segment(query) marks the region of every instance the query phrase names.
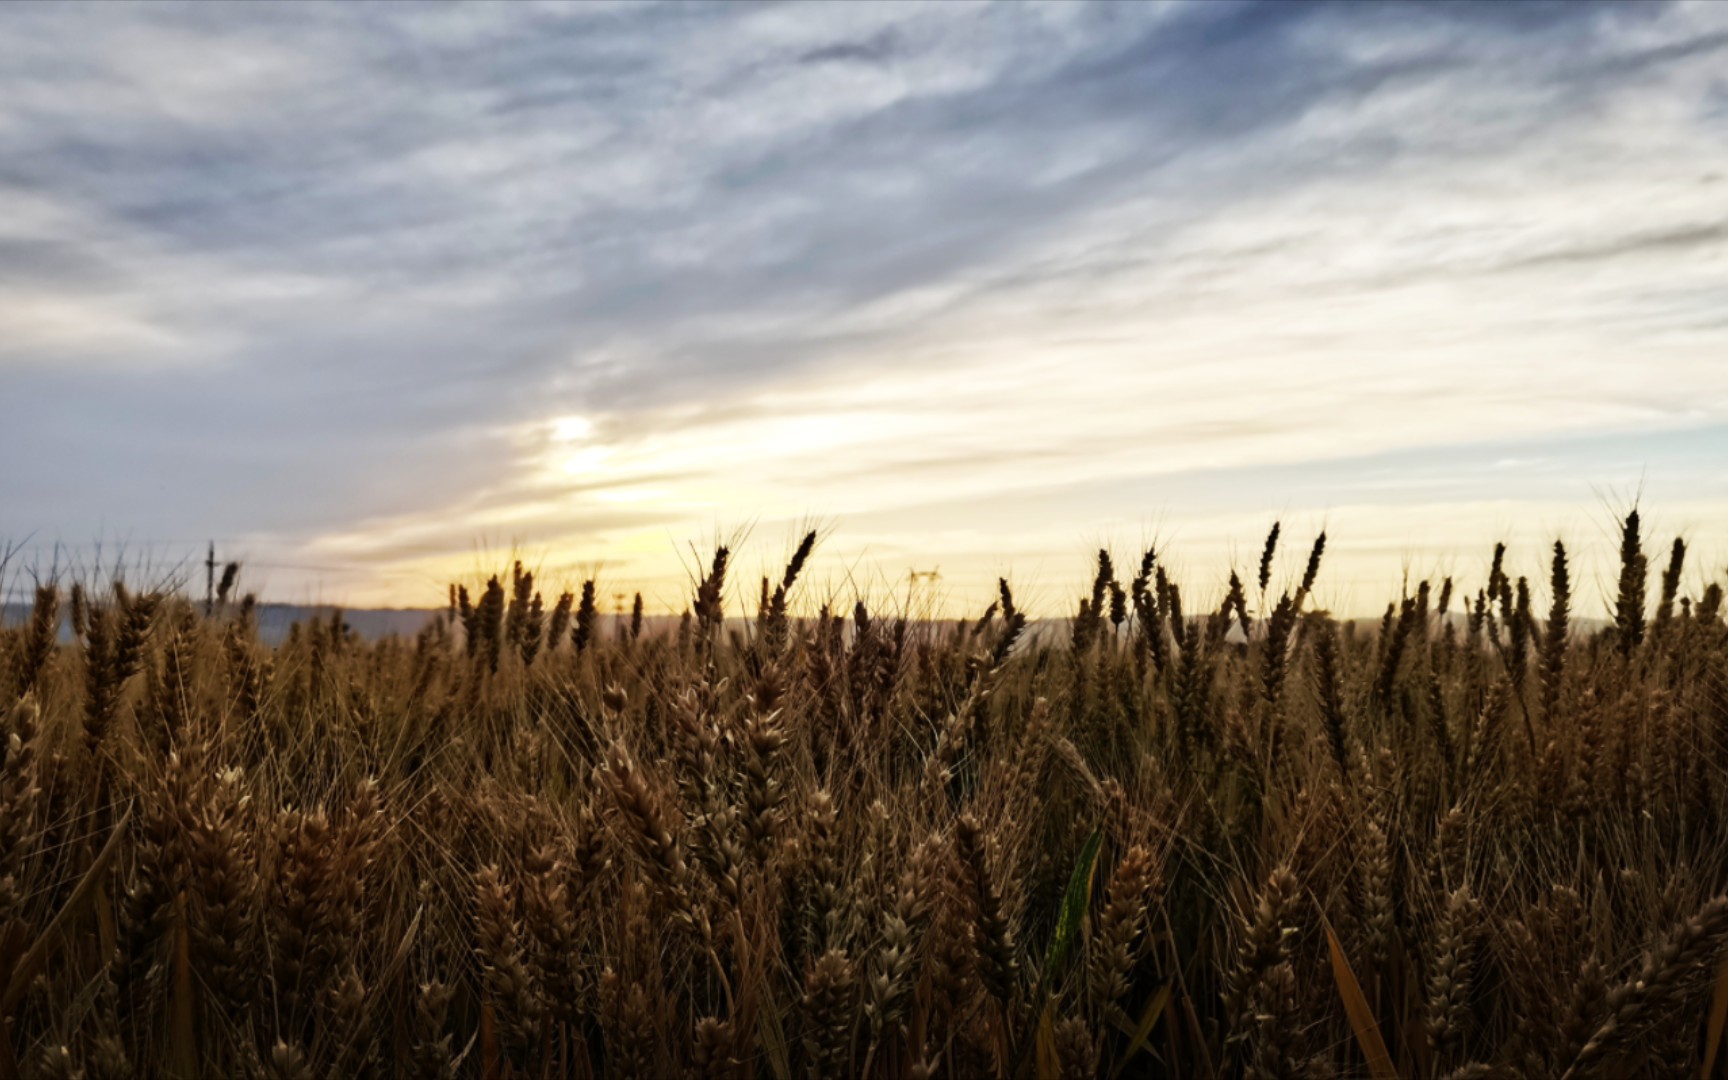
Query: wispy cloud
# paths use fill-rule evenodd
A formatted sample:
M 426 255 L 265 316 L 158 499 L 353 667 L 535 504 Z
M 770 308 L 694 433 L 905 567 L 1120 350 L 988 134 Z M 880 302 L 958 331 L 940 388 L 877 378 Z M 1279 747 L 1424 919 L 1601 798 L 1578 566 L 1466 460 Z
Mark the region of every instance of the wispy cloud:
M 1484 505 L 1581 503 L 1628 474 L 1585 453 L 1552 451 L 1540 492 L 1474 465 L 1477 447 L 1615 439 L 1634 463 L 1645 438 L 1728 423 L 1725 86 L 1728 17 L 1716 4 L 1170 4 L 1145 5 L 435 6 L 198 5 L 105 9 L 15 3 L 0 14 L 0 454 L 6 527 L 80 541 L 116 528 L 143 537 L 224 536 L 268 560 L 348 569 L 327 587 L 356 600 L 420 601 L 402 585 L 471 559 L 475 538 L 514 539 L 663 586 L 680 572 L 669 542 L 749 520 L 765 531 L 816 513 L 834 520 L 833 557 L 944 558 L 957 589 L 1011 558 L 1077 561 L 1100 529 L 1139 533 L 1230 471 L 1194 533 L 1287 510 L 1385 506 L 1385 529 L 1456 511 L 1472 537 L 1505 524 Z M 1666 451 L 1649 490 L 1694 491 L 1715 458 Z M 1369 463 L 1408 452 L 1431 464 L 1422 485 L 1379 483 Z M 1327 480 L 1334 493 L 1269 483 L 1293 468 Z M 994 526 L 970 530 L 939 511 L 957 505 Z

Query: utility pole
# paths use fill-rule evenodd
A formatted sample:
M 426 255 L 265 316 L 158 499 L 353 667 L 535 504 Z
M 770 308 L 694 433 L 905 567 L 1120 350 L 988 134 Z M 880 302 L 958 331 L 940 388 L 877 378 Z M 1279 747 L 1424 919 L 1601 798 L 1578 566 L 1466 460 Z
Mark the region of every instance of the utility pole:
M 207 585 L 204 612 L 206 619 L 213 615 L 215 582 L 215 571 L 216 563 L 214 542 L 213 540 L 209 542 L 206 564 L 207 576 Z

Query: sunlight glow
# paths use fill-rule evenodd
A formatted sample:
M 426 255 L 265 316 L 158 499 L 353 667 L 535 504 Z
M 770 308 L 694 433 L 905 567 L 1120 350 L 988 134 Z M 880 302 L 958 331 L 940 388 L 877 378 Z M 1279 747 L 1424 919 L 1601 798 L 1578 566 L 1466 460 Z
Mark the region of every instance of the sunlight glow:
M 593 424 L 588 418 L 574 415 L 553 418 L 551 425 L 553 441 L 564 443 L 579 441 L 588 437 L 593 432 Z

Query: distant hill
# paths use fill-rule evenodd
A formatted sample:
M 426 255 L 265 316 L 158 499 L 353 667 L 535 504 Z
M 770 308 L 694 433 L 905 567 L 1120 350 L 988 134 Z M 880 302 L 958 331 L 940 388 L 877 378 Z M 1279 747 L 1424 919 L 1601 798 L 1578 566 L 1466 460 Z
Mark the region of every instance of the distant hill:
M 341 609 L 344 621 L 365 639 L 374 640 L 392 635 L 412 636 L 438 616 L 441 609 Z M 268 644 L 277 644 L 287 636 L 290 627 L 297 622 L 305 622 L 315 617 L 328 619 L 338 608 L 326 605 L 315 606 L 268 603 L 258 605 L 257 614 L 260 638 Z M 9 602 L 0 607 L 0 625 L 19 625 L 30 617 L 30 605 Z M 70 622 L 63 605 L 60 639 L 63 643 L 71 640 Z
M 287 637 L 290 626 L 315 618 L 328 619 L 339 609 L 346 624 L 364 639 L 376 640 L 393 635 L 411 637 L 440 615 L 444 609 L 350 609 L 327 605 L 301 605 L 268 603 L 257 606 L 259 634 L 262 641 L 275 646 Z M 1055 643 L 1068 633 L 1068 618 L 1032 619 L 1025 640 L 1042 644 Z M 30 605 L 10 603 L 0 606 L 0 625 L 18 625 L 29 618 Z M 679 615 L 646 616 L 645 633 L 652 635 L 676 631 Z M 1570 622 L 1573 633 L 1592 633 L 1608 625 L 1607 619 L 1574 617 Z M 1355 624 L 1359 632 L 1377 630 L 1379 618 L 1356 618 L 1343 621 Z M 62 643 L 71 641 L 70 623 L 63 617 L 60 636 Z M 608 613 L 601 618 L 608 634 L 619 617 Z M 726 625 L 743 628 L 748 620 L 729 617 Z M 1455 612 L 1448 618 L 1462 629 L 1465 618 Z M 957 620 L 947 619 L 939 621 L 951 625 Z
M 411 637 L 439 616 L 441 609 L 342 609 L 327 605 L 309 606 L 272 603 L 258 605 L 257 613 L 260 639 L 273 645 L 285 639 L 292 625 L 309 621 L 314 618 L 329 619 L 337 610 L 341 610 L 344 623 L 366 640 L 375 640 L 393 635 Z

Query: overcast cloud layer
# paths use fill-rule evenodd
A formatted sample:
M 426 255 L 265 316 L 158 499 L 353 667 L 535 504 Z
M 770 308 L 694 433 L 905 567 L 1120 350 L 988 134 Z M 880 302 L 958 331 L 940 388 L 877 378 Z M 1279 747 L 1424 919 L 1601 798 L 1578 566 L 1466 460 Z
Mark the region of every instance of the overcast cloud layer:
M 1372 611 L 1410 570 L 1477 573 L 1494 538 L 1512 536 L 1534 563 L 1553 536 L 1599 547 L 1610 511 L 1640 490 L 1662 529 L 1687 532 L 1712 559 L 1728 513 L 1728 4 L 1239 4 L 1144 5 L 116 6 L 0 5 L 0 536 L 88 561 L 93 540 L 174 561 L 213 537 L 272 595 L 362 603 L 437 604 L 443 578 L 517 545 L 556 574 L 602 565 L 610 585 L 680 605 L 679 545 L 749 525 L 765 562 L 809 519 L 830 527 L 822 581 L 876 588 L 937 565 L 957 606 L 1011 570 L 1059 609 L 1092 548 L 1164 540 L 1198 578 L 1249 558 L 1273 516 L 1295 542 L 1330 527 L 1329 603 Z

